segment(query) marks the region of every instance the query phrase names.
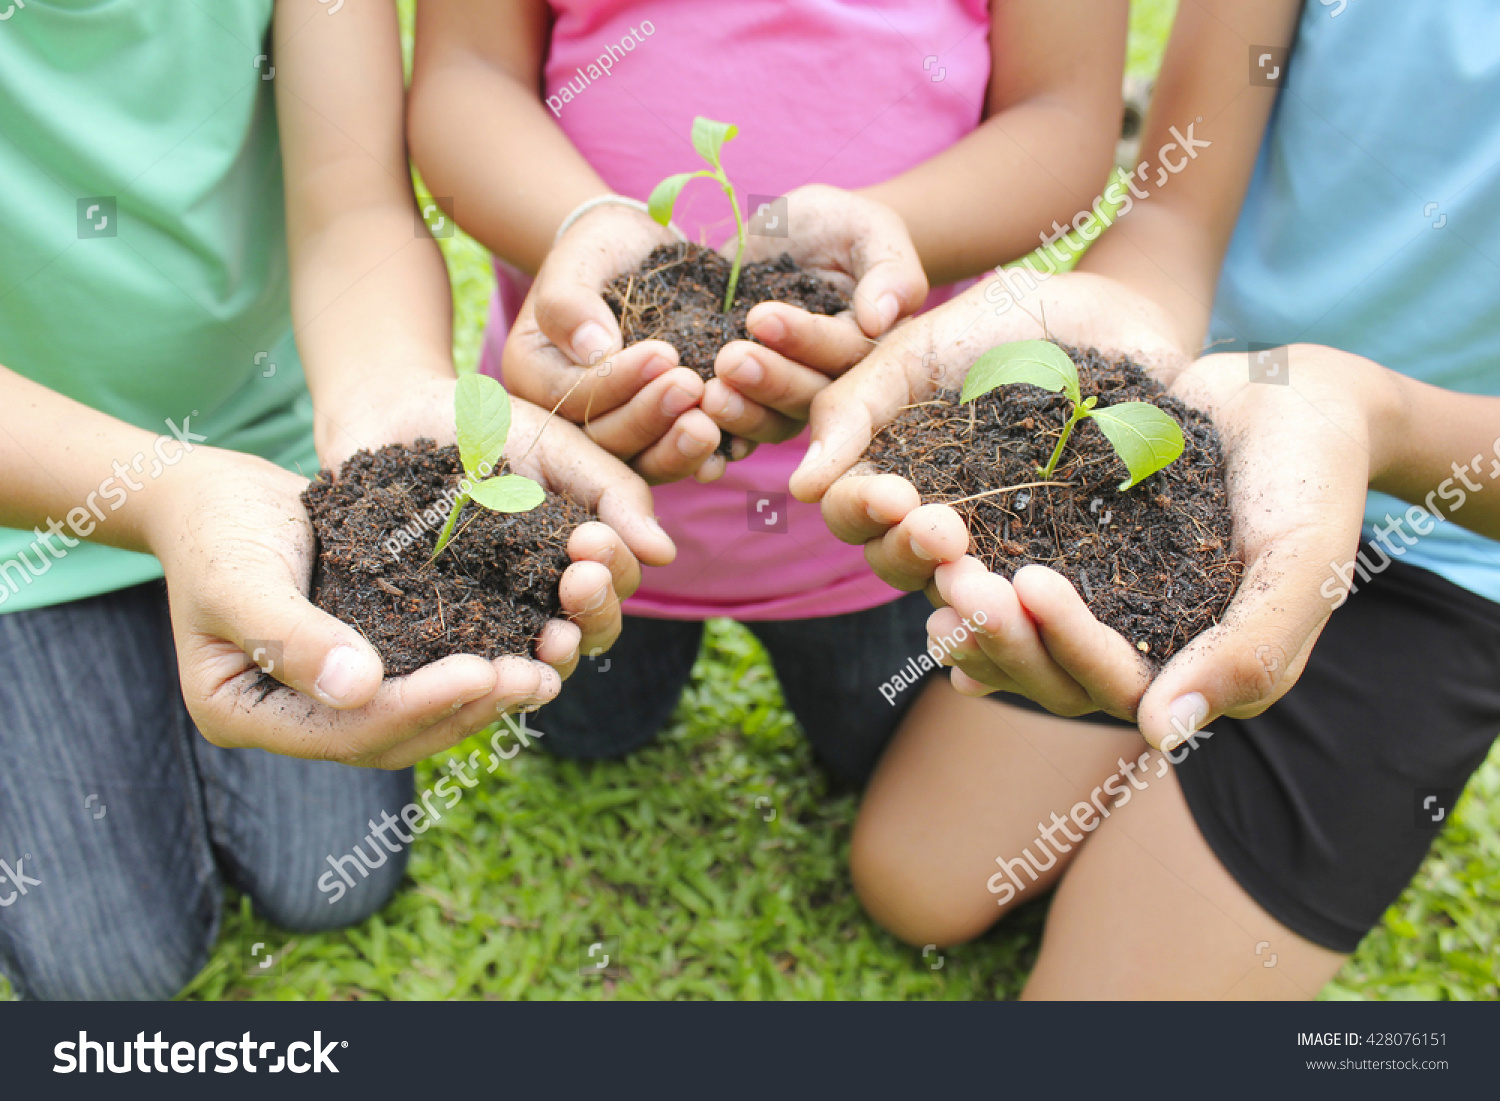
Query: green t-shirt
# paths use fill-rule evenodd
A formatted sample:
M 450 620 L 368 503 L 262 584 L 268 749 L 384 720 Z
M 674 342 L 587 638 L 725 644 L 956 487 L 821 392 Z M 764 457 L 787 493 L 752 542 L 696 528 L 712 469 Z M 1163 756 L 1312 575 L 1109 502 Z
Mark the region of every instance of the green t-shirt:
M 268 43 L 273 0 L 215 0 L 203 4 L 136 0 L 29 0 L 24 7 L 0 0 L 12 13 L 0 25 L 0 365 L 121 420 L 165 436 L 184 426 L 211 446 L 250 452 L 311 475 L 317 467 L 311 436 L 311 404 L 291 331 L 281 165 Z M 0 613 L 45 606 L 103 593 L 162 576 L 156 558 L 83 542 L 55 561 L 29 532 L 0 528 Z M 138 466 L 132 454 L 118 457 L 138 485 L 150 476 L 154 458 L 149 448 Z M 117 480 L 95 502 L 107 513 L 123 483 Z M 0 409 L 0 426 L 15 412 Z M 114 474 L 100 469 L 101 485 Z

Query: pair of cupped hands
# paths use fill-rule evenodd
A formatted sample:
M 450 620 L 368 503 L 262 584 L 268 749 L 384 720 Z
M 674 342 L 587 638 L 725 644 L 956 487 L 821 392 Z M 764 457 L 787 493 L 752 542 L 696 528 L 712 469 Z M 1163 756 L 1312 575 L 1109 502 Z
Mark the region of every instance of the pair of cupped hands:
M 812 428 L 812 444 L 789 489 L 802 501 L 817 502 L 836 537 L 863 546 L 874 571 L 898 590 L 925 590 L 937 607 L 928 629 L 949 637 L 963 619 L 978 626 L 951 656 L 953 686 L 967 694 L 1015 691 L 1064 716 L 1100 711 L 1136 721 L 1151 744 L 1171 746 L 1218 715 L 1247 716 L 1263 710 L 1293 685 L 1332 607 L 1319 593 L 1333 559 L 1346 560 L 1356 545 L 1369 471 L 1373 393 L 1383 372 L 1366 361 L 1324 348 L 1299 348 L 1292 386 L 1250 385 L 1245 355 L 1184 356 L 1155 304 L 1105 277 L 1070 272 L 1040 288 L 1052 339 L 1136 356 L 1186 402 L 1207 411 L 1223 434 L 1244 584 L 1223 621 L 1155 671 L 1123 637 L 1096 621 L 1066 579 L 1042 566 L 1026 566 L 1007 582 L 968 555 L 969 535 L 954 509 L 922 502 L 910 483 L 860 466 L 863 448 L 903 407 L 959 385 L 970 364 L 992 345 L 1044 335 L 1028 309 L 997 310 L 980 285 L 914 320 L 929 288 L 902 219 L 876 200 L 816 185 L 788 194 L 789 238 L 751 238 L 746 261 L 788 253 L 850 296 L 851 310 L 826 318 L 775 302 L 755 306 L 746 320 L 754 339 L 724 346 L 706 383 L 659 340 L 625 346 L 601 290 L 674 236 L 626 205 L 598 205 L 567 229 L 543 263 L 506 343 L 502 370 L 515 402 L 509 452 L 521 472 L 596 509 L 599 519 L 574 531 L 559 594 L 567 619 L 547 623 L 530 659 L 454 655 L 402 678 L 385 679 L 378 655 L 356 631 L 307 603 L 315 541 L 298 497 L 305 480 L 252 457 L 219 451 L 163 494 L 151 542 L 167 573 L 184 695 L 200 729 L 211 742 L 376 767 L 402 767 L 453 745 L 505 714 L 547 703 L 581 657 L 608 648 L 620 632 L 620 602 L 640 584 L 641 566 L 669 563 L 675 548 L 654 520 L 648 483 L 722 475 L 721 434 L 732 438 L 731 459 Z M 453 379 L 418 375 L 398 394 L 361 388 L 318 415 L 319 457 L 332 470 L 358 448 L 453 437 Z M 283 665 L 271 672 L 293 690 L 261 698 L 247 642 L 278 641 Z

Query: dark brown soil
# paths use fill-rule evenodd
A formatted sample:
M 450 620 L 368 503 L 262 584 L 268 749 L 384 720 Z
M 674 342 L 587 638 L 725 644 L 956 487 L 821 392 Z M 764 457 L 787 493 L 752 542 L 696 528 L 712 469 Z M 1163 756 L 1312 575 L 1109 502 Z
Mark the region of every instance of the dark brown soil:
M 504 514 L 467 504 L 447 547 L 435 563 L 428 560 L 449 508 L 441 495 L 460 481 L 461 469 L 457 448 L 419 439 L 414 447 L 391 445 L 374 452 L 360 451 L 345 463 L 336 482 L 324 470 L 301 495 L 317 535 L 319 552 L 313 576 L 313 603 L 359 630 L 382 656 L 388 676 L 404 676 L 429 663 L 460 652 L 492 659 L 504 655 L 530 656 L 533 641 L 547 619 L 562 616 L 557 584 L 569 561 L 565 546 L 574 528 L 592 517 L 584 506 L 550 492 L 542 505 L 528 513 Z
M 836 315 L 849 307 L 849 300 L 818 275 L 798 268 L 787 253 L 774 260 L 743 265 L 732 309 L 727 314 L 721 310 L 732 263 L 712 250 L 686 242 L 655 248 L 636 272 L 617 278 L 606 287 L 603 296 L 618 319 L 625 345 L 652 338 L 668 342 L 677 350 L 680 364 L 696 371 L 706 381 L 714 377 L 714 361 L 721 347 L 735 340 L 753 340 L 744 323 L 751 308 L 765 301 L 783 302 L 819 315 Z M 719 450 L 727 455 L 730 440 L 726 437 Z
M 1185 450 L 1179 459 L 1126 492 L 1116 490 L 1128 472 L 1096 425 L 1087 419 L 1076 427 L 1050 480 L 1073 484 L 1010 490 L 967 502 L 959 499 L 998 488 L 1037 482 L 1067 416 L 1067 398 L 1029 385 L 1005 385 L 964 407 L 954 391 L 906 410 L 874 440 L 867 455 L 876 467 L 911 480 L 927 502 L 953 502 L 971 530 L 971 553 L 1007 579 L 1028 562 L 1050 566 L 1074 584 L 1095 616 L 1160 664 L 1219 619 L 1236 590 L 1243 567 L 1231 552 L 1232 531 L 1220 437 L 1206 415 L 1169 396 L 1131 360 L 1109 362 L 1095 351 L 1066 350 L 1079 368 L 1083 397 L 1098 395 L 1100 407 L 1127 401 L 1150 401 L 1174 417 L 1184 430 Z

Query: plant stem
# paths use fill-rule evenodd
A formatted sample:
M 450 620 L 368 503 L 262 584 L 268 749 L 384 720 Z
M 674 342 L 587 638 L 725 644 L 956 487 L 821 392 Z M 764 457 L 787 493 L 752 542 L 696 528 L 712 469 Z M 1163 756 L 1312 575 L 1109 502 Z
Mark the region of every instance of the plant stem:
M 739 208 L 738 199 L 733 187 L 720 169 L 719 178 L 730 203 L 735 219 L 738 245 L 727 286 L 723 309 L 723 313 L 728 313 L 732 308 L 748 237 L 747 230 Z
M 1056 467 L 1062 451 L 1076 424 L 1088 415 L 1088 410 L 1085 406 L 1079 405 L 1074 407 L 1071 417 L 1066 423 L 1057 443 L 1046 466 L 1040 472 L 1040 476 L 1045 479 L 1050 478 Z
M 460 494 L 456 499 L 444 526 L 441 531 L 429 561 L 435 561 L 450 540 L 457 519 L 469 499 L 468 494 Z

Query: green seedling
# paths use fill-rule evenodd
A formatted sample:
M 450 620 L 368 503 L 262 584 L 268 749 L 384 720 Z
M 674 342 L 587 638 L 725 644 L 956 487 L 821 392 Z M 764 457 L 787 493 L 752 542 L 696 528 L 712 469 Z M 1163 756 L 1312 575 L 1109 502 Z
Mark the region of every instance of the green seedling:
M 718 182 L 728 199 L 735 218 L 737 237 L 737 248 L 726 290 L 723 312 L 728 313 L 732 307 L 748 239 L 747 228 L 741 215 L 738 195 L 723 169 L 720 157 L 723 144 L 738 134 L 737 126 L 714 121 L 700 116 L 692 122 L 691 140 L 699 155 L 710 165 L 710 169 L 669 176 L 656 186 L 649 197 L 648 210 L 654 220 L 665 227 L 670 223 L 675 203 L 687 182 L 700 177 L 713 179 Z
M 465 374 L 459 378 L 455 391 L 455 419 L 458 445 L 464 473 L 458 492 L 431 556 L 434 561 L 450 541 L 457 518 L 470 500 L 483 507 L 498 512 L 515 513 L 533 510 L 545 500 L 545 490 L 537 482 L 520 475 L 489 476 L 501 460 L 511 425 L 512 415 L 510 399 L 501 384 L 491 377 L 475 374 Z
M 1000 345 L 982 354 L 966 374 L 959 402 L 967 403 L 1003 385 L 1025 382 L 1068 397 L 1071 404 L 1070 414 L 1049 460 L 1038 472 L 1044 480 L 1051 477 L 1074 427 L 1085 418 L 1093 419 L 1126 466 L 1130 476 L 1117 488 L 1125 491 L 1176 460 L 1184 450 L 1184 437 L 1177 421 L 1154 405 L 1143 402 L 1127 402 L 1097 409 L 1097 397 L 1082 399 L 1076 366 L 1062 349 L 1050 341 L 1032 340 Z

